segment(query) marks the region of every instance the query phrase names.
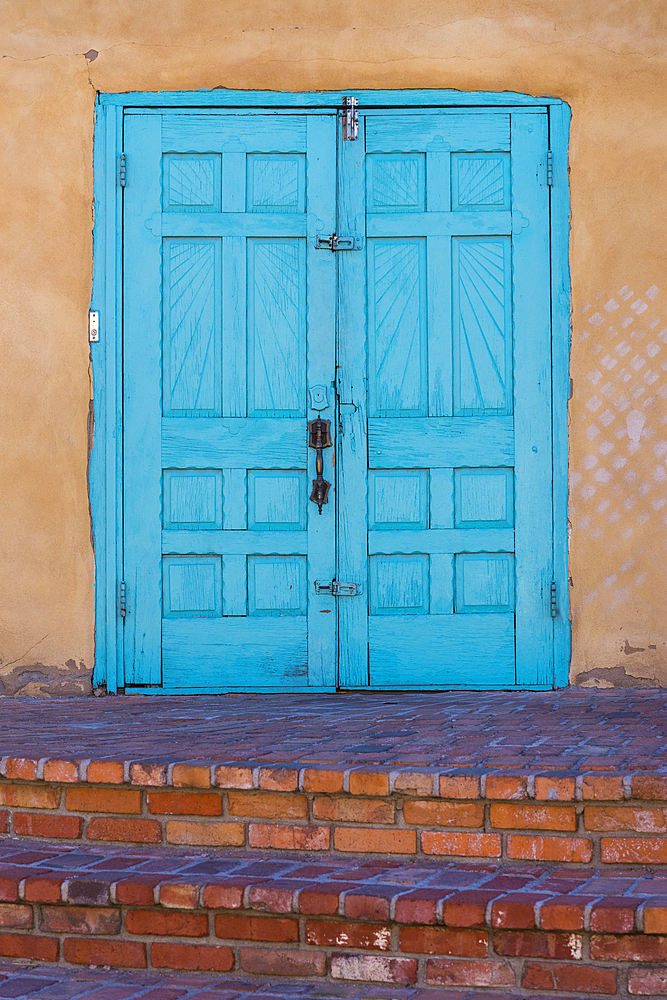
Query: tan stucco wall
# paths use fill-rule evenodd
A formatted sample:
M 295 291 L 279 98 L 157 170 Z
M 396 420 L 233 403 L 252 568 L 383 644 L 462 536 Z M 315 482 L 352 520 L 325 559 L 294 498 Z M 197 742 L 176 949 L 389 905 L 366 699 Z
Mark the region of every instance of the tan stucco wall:
M 274 90 L 444 88 L 520 92 L 561 97 L 573 111 L 570 155 L 572 211 L 571 256 L 573 320 L 571 428 L 573 675 L 586 685 L 635 684 L 667 686 L 667 370 L 667 108 L 667 7 L 662 0 L 419 0 L 307 3 L 284 0 L 58 0 L 7 0 L 2 11 L 0 210 L 3 251 L 0 257 L 0 334 L 2 338 L 0 522 L 0 677 L 8 694 L 87 692 L 94 655 L 93 572 L 86 476 L 91 383 L 86 327 L 91 285 L 92 138 L 95 91 L 222 88 Z

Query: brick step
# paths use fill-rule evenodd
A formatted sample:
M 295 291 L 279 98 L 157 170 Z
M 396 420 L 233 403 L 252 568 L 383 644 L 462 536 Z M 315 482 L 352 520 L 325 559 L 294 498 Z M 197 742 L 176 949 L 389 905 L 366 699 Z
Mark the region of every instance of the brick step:
M 0 770 L 0 834 L 91 844 L 116 843 L 287 852 L 307 850 L 332 857 L 396 857 L 488 859 L 506 864 L 552 863 L 599 868 L 622 864 L 667 865 L 667 771 L 507 773 L 469 769 L 309 766 L 300 767 L 257 762 L 145 760 L 125 761 L 3 757 Z
M 667 990 L 667 874 L 629 866 L 601 871 L 550 866 L 519 867 L 421 858 L 381 860 L 325 857 L 298 853 L 281 857 L 255 852 L 186 852 L 163 848 L 129 847 L 118 849 L 5 839 L 0 846 L 0 957 L 110 968 L 201 971 L 223 975 L 287 976 L 335 984 L 366 982 L 415 988 L 486 989 L 508 996 L 598 996 L 664 995 Z

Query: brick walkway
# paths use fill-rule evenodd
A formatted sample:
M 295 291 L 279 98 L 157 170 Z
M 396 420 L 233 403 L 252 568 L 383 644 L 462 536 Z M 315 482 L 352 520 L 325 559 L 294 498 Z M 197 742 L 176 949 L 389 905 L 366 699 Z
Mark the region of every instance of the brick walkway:
M 488 990 L 428 990 L 360 984 L 338 984 L 297 981 L 289 979 L 273 980 L 246 978 L 231 979 L 200 974 L 162 974 L 154 972 L 126 972 L 96 968 L 83 970 L 51 966 L 21 966 L 0 962 L 0 998 L 34 998 L 40 1000 L 141 1000 L 256 1000 L 292 1000 L 296 997 L 317 1000 L 421 1000 L 512 1000 L 519 997 L 528 999 L 530 995 L 524 992 L 490 994 Z M 540 1000 L 548 1000 L 542 992 Z M 561 1000 L 568 1000 L 560 994 Z
M 333 695 L 278 695 L 162 697 L 125 696 L 88 699 L 64 699 L 46 703 L 40 699 L 0 700 L 0 755 L 127 759 L 154 757 L 161 760 L 204 759 L 208 760 L 364 764 L 530 769 L 534 768 L 636 770 L 667 767 L 667 690 L 594 690 L 569 689 L 555 692 L 345 693 Z

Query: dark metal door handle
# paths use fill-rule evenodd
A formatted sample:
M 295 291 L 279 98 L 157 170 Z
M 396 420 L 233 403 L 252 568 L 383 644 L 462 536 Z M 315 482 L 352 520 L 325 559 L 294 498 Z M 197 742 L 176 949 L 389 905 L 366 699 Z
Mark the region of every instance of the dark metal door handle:
M 318 505 L 319 514 L 322 515 L 322 506 L 328 502 L 328 494 L 331 484 L 323 478 L 323 459 L 322 450 L 332 446 L 330 430 L 330 420 L 323 420 L 319 415 L 316 420 L 309 422 L 309 447 L 316 449 L 316 479 L 314 480 L 310 500 Z

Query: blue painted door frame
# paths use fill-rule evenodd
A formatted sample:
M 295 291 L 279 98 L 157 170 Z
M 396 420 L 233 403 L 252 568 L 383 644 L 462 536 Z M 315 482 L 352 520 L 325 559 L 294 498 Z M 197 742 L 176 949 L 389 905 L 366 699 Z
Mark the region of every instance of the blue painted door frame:
M 131 688 L 132 678 L 125 675 L 123 663 L 123 646 L 127 641 L 127 627 L 119 613 L 119 585 L 123 575 L 123 539 L 132 528 L 131 522 L 123 526 L 122 410 L 123 390 L 122 378 L 121 293 L 123 279 L 120 248 L 123 191 L 117 181 L 120 155 L 127 147 L 130 136 L 126 129 L 126 118 L 138 121 L 137 112 L 150 132 L 150 118 L 161 109 L 179 107 L 185 111 L 199 109 L 256 114 L 258 110 L 275 108 L 279 113 L 291 106 L 313 116 L 313 128 L 317 117 L 323 121 L 342 105 L 343 94 L 303 94 L 293 95 L 269 93 L 217 92 L 209 93 L 169 94 L 102 95 L 99 102 L 96 129 L 95 165 L 96 220 L 95 229 L 95 274 L 91 308 L 100 310 L 101 334 L 99 343 L 91 345 L 95 385 L 95 436 L 91 462 L 90 484 L 96 557 L 96 653 L 95 684 L 105 683 L 110 691 Z M 553 622 L 553 633 L 549 622 L 549 643 L 553 643 L 553 675 L 539 677 L 517 674 L 517 686 L 541 688 L 566 685 L 569 657 L 569 630 L 567 592 L 567 522 L 566 499 L 567 426 L 566 422 L 569 348 L 569 285 L 567 259 L 569 206 L 567 180 L 567 143 L 569 123 L 569 109 L 562 102 L 551 99 L 537 99 L 522 95 L 500 94 L 468 94 L 432 92 L 362 92 L 358 94 L 360 105 L 370 122 L 389 122 L 389 128 L 397 128 L 390 121 L 398 115 L 406 116 L 402 128 L 410 122 L 410 107 L 414 109 L 413 119 L 423 119 L 424 109 L 489 108 L 507 111 L 508 117 L 514 109 L 517 125 L 522 121 L 544 122 L 544 142 L 552 152 L 553 185 L 549 187 L 544 218 L 531 230 L 539 240 L 538 227 L 542 233 L 541 240 L 547 239 L 550 273 L 546 279 L 551 285 L 551 359 L 535 359 L 535 379 L 544 379 L 544 368 L 550 365 L 551 425 L 548 429 L 552 448 L 553 503 L 549 514 L 553 529 L 549 541 L 557 599 L 557 615 Z M 436 551 L 440 542 L 433 535 L 427 540 L 427 532 L 415 532 L 424 536 L 417 545 L 414 532 L 406 547 L 406 532 L 396 531 L 391 536 L 396 544 L 388 550 L 386 542 L 390 532 L 380 531 L 374 533 L 384 539 L 375 558 L 371 547 L 370 575 L 365 582 L 371 591 L 370 600 L 376 602 L 376 619 L 370 619 L 372 626 L 382 626 L 377 635 L 384 634 L 391 619 L 382 617 L 392 611 L 387 595 L 396 593 L 396 580 L 392 583 L 386 572 L 398 573 L 404 587 L 414 590 L 426 561 L 431 560 L 431 578 L 442 560 L 459 559 L 459 566 L 455 566 L 460 594 L 467 586 L 472 594 L 481 580 L 489 579 L 489 567 L 482 568 L 473 560 L 468 568 L 459 557 L 438 555 Z M 417 255 L 419 240 L 430 239 L 425 232 L 410 229 L 406 214 L 400 219 L 400 210 L 392 216 L 381 208 L 375 223 L 377 231 L 375 242 L 370 239 L 368 253 L 349 255 L 344 262 L 341 256 L 339 273 L 341 302 L 349 315 L 354 308 L 354 287 L 361 287 L 354 279 L 354 269 L 359 267 L 362 259 L 364 268 L 382 267 L 397 250 L 392 248 L 398 239 L 403 242 L 402 254 L 411 239 Z M 432 488 L 434 474 L 417 470 L 416 474 L 401 473 L 399 466 L 406 463 L 396 462 L 389 477 L 381 470 L 387 461 L 378 460 L 375 464 L 379 471 L 370 473 L 369 485 L 381 520 L 383 503 L 394 507 L 410 493 L 413 502 L 428 481 L 429 474 Z M 453 470 L 454 503 L 464 504 L 479 494 L 480 480 L 464 476 L 465 469 Z M 373 677 L 373 643 L 371 643 L 371 685 L 379 687 L 406 686 L 399 674 L 394 677 L 382 672 L 383 655 L 379 655 L 377 670 Z M 476 685 L 472 678 L 454 678 L 452 683 L 435 683 L 429 678 L 422 686 L 508 687 L 508 680 L 500 679 Z M 418 171 L 421 152 L 414 155 L 410 151 L 421 148 L 417 139 L 404 156 L 400 168 L 404 179 L 413 168 Z M 355 177 L 348 191 L 339 191 L 340 204 L 350 210 L 364 176 Z M 340 660 L 343 686 L 356 685 L 354 657 Z M 344 621 L 355 605 L 342 599 L 341 604 L 342 624 L 348 635 L 353 635 L 356 627 L 354 620 Z M 373 403 L 373 391 L 371 386 L 371 409 L 377 416 L 392 419 L 390 408 L 377 397 Z M 372 168 L 378 176 L 387 174 L 388 166 L 382 159 L 384 146 L 380 143 Z M 493 257 L 494 249 L 491 243 L 485 246 L 480 243 L 477 251 L 479 260 L 486 268 Z M 467 157 L 466 163 L 453 164 L 453 169 L 466 170 L 471 177 L 479 165 L 474 163 L 475 154 L 473 150 Z M 346 443 L 352 439 L 349 433 L 341 437 L 338 454 L 341 470 L 345 468 Z M 533 128 L 519 128 L 512 134 L 530 145 Z M 352 420 L 352 408 L 341 407 L 339 427 Z M 341 144 L 339 156 L 351 158 L 355 148 L 353 144 Z M 183 568 L 177 557 L 170 557 L 175 564 L 174 581 L 183 579 Z M 340 565 L 338 576 L 342 578 L 355 572 L 355 567 Z M 466 267 L 471 270 L 470 245 L 456 250 L 467 254 Z M 484 489 L 497 493 L 497 477 L 493 480 L 488 480 Z M 431 551 L 431 556 L 410 556 L 416 545 L 420 552 Z M 347 172 L 343 169 L 341 177 L 354 178 L 354 169 L 351 164 Z M 128 185 L 132 184 L 132 157 L 128 161 Z M 150 676 L 159 682 L 157 668 L 148 667 Z M 216 570 L 212 560 L 206 571 L 214 579 Z M 520 289 L 514 306 L 520 310 L 523 294 Z M 480 521 L 469 523 L 478 531 L 486 529 Z M 387 148 L 396 149 L 398 140 L 394 137 Z M 153 687 L 140 690 L 157 693 L 163 688 Z M 520 108 L 525 112 L 532 110 L 536 113 L 522 118 Z M 141 245 L 143 233 L 136 232 L 137 245 Z M 350 482 L 354 480 L 355 470 L 349 465 Z M 391 672 L 393 661 L 383 658 Z M 437 150 L 425 151 L 424 155 L 432 157 Z M 496 566 L 491 575 L 496 577 L 501 566 Z M 178 597 L 173 618 L 178 619 Z M 369 179 L 369 196 L 373 196 L 372 183 Z M 382 350 L 381 338 L 374 349 Z M 345 296 L 346 285 L 350 289 L 347 302 Z M 517 175 L 512 182 L 516 185 L 521 181 Z M 339 387 L 339 399 L 344 402 L 345 392 L 341 396 Z M 347 358 L 353 368 L 355 358 Z M 215 475 L 210 486 L 215 491 Z M 324 647 L 330 643 L 330 637 L 324 640 Z M 466 544 L 463 551 L 470 551 L 470 545 Z M 531 359 L 527 356 L 525 360 L 530 367 Z M 413 166 L 406 164 L 412 156 Z M 438 197 L 432 191 L 428 198 Z M 411 626 L 416 625 L 417 612 Z M 403 113 L 394 109 L 404 107 Z M 478 253 L 485 254 L 484 262 Z M 351 271 L 346 278 L 345 268 Z M 538 118 L 540 108 L 544 113 Z

